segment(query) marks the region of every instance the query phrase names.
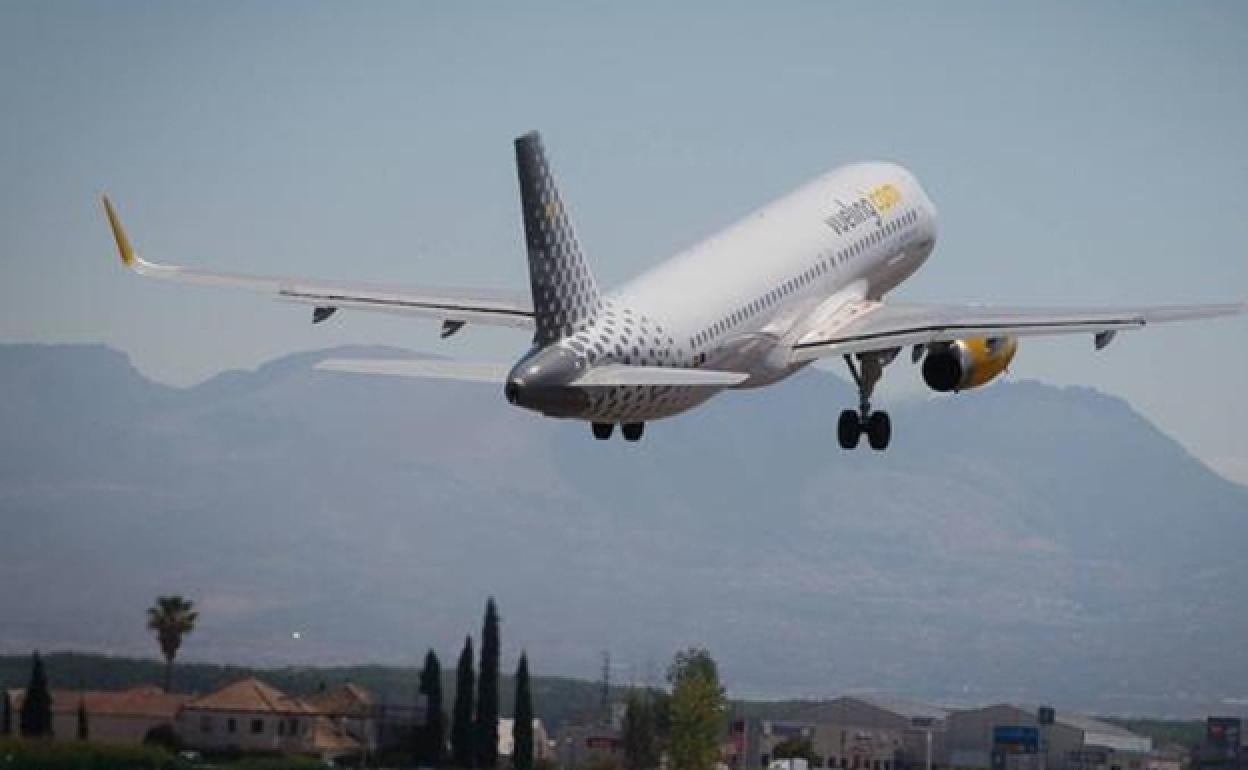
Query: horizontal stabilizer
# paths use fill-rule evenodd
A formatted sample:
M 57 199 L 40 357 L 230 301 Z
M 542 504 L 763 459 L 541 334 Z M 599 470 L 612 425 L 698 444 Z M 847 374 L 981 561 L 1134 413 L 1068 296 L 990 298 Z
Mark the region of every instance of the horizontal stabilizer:
M 505 363 L 452 361 L 436 359 L 397 359 L 327 359 L 317 364 L 316 369 L 327 371 L 412 378 L 443 379 L 492 383 L 502 385 L 511 366 Z
M 637 366 L 610 364 L 592 368 L 572 384 L 579 386 L 680 386 L 726 387 L 741 383 L 749 377 L 745 373 L 717 370 L 686 368 Z

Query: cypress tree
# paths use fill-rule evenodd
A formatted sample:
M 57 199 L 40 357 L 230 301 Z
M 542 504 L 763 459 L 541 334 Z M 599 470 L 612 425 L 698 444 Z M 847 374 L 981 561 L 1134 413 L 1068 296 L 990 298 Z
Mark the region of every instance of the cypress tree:
M 80 697 L 77 714 L 77 738 L 81 741 L 87 741 L 89 737 L 88 717 L 84 701 Z
M 427 653 L 420 681 L 420 693 L 426 697 L 426 718 L 419 744 L 419 759 L 426 765 L 432 767 L 440 767 L 444 764 L 446 752 L 445 716 L 443 712 L 442 679 L 440 663 L 435 652 L 431 648 Z
M 453 709 L 451 736 L 452 761 L 457 768 L 472 768 L 474 760 L 473 719 L 473 695 L 475 678 L 474 674 L 472 641 L 470 635 L 466 640 L 458 662 L 455 698 Z
M 513 770 L 533 770 L 534 756 L 533 712 L 529 671 L 526 653 L 522 653 L 520 659 L 515 678 L 515 704 L 513 712 L 513 743 L 512 766 Z
M 38 652 L 34 652 L 32 660 L 31 678 L 24 697 L 20 714 L 20 732 L 23 737 L 35 737 L 52 736 L 51 704 L 51 698 L 43 662 Z
M 500 656 L 499 621 L 495 602 L 492 596 L 487 602 L 483 631 L 477 695 L 475 729 L 475 767 L 487 770 L 493 770 L 497 764 L 499 705 L 499 678 Z

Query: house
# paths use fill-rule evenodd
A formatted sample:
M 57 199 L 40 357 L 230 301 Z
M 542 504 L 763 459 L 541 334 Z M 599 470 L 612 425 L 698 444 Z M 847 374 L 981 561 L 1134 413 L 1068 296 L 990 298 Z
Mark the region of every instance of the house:
M 327 718 L 338 728 L 358 741 L 368 754 L 402 751 L 410 748 L 413 737 L 425 721 L 426 704 L 422 695 L 408 698 L 385 697 L 379 698 L 357 684 L 347 683 L 337 688 L 317 693 L 304 699 L 315 712 Z
M 249 753 L 302 754 L 331 759 L 361 754 L 364 748 L 358 740 L 347 734 L 330 719 L 302 700 L 288 695 L 252 676 L 205 695 L 191 699 L 182 706 L 176 721 L 177 733 L 187 747 L 206 752 L 236 751 Z
M 620 730 L 612 726 L 592 725 L 564 725 L 561 729 L 556 742 L 557 761 L 560 767 L 578 767 L 585 764 L 621 759 L 623 755 L 623 743 Z
M 363 688 L 351 682 L 335 689 L 319 692 L 304 699 L 307 705 L 316 713 L 326 719 L 341 732 L 347 734 L 361 745 L 366 752 L 376 751 L 378 746 L 377 730 L 373 719 L 375 705 L 371 694 Z
M 120 691 L 104 691 L 56 689 L 50 692 L 54 740 L 72 740 L 78 737 L 78 715 L 81 707 L 86 712 L 89 739 L 94 742 L 117 745 L 139 745 L 153 728 L 164 725 L 173 726 L 180 708 L 189 700 L 189 696 L 169 693 L 155 686 L 143 686 Z M 24 688 L 7 691 L 14 729 L 25 697 Z

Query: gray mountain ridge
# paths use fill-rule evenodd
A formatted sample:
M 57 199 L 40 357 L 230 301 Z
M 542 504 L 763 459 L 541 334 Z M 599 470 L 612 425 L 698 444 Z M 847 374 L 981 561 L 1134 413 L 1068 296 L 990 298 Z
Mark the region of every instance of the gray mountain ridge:
M 324 356 L 405 355 L 397 350 L 359 348 L 296 354 L 180 390 L 148 382 L 120 353 L 100 346 L 0 345 L 0 490 L 5 535 L 0 544 L 0 651 L 21 652 L 35 647 L 147 653 L 142 611 L 157 593 L 180 591 L 200 601 L 204 620 L 185 648 L 190 658 L 262 664 L 418 661 L 432 644 L 448 662 L 467 633 L 476 633 L 485 596 L 495 595 L 503 612 L 505 656 L 527 648 L 542 673 L 592 677 L 602 649 L 610 649 L 623 681 L 657 681 L 673 650 L 695 643 L 711 648 L 734 695 L 817 696 L 865 690 L 968 703 L 1008 698 L 1108 713 L 1200 715 L 1248 690 L 1244 588 L 1248 583 L 1248 490 L 1216 475 L 1118 399 L 1086 389 L 1007 381 L 976 392 L 894 405 L 895 445 L 885 454 L 836 448 L 835 415 L 854 398 L 844 381 L 815 370 L 766 391 L 724 395 L 692 414 L 651 425 L 643 443 L 594 442 L 583 425 L 540 420 L 506 406 L 497 387 L 326 374 L 311 367 Z

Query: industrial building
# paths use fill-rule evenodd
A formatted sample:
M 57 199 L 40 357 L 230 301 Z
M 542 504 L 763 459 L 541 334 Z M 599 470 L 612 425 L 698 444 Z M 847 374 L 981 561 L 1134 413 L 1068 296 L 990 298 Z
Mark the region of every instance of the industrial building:
M 1152 747 L 1152 740 L 1098 719 L 1059 710 L 1003 704 L 951 712 L 947 725 L 947 762 L 950 767 L 987 770 L 1145 770 Z
M 776 748 L 796 737 L 808 740 L 816 760 L 811 766 L 839 770 L 1055 770 L 1148 770 L 1153 747 L 1151 740 L 1120 727 L 1086 716 L 1047 708 L 1002 704 L 970 709 L 953 709 L 901 698 L 857 695 L 813 705 L 802 721 L 758 721 L 748 726 L 735 721 L 725 760 L 729 766 L 766 767 L 775 756 Z
M 1244 729 L 1244 719 L 1237 716 L 1212 716 L 1207 719 L 1205 739 L 1193 757 L 1192 770 L 1248 770 L 1248 733 Z
M 776 747 L 795 736 L 809 739 L 822 767 L 846 770 L 912 770 L 940 766 L 944 750 L 945 723 L 950 711 L 941 707 L 906 699 L 859 695 L 843 697 L 818 705 L 806 722 L 762 721 L 756 729 L 748 730 L 747 766 L 766 766 L 773 756 Z

